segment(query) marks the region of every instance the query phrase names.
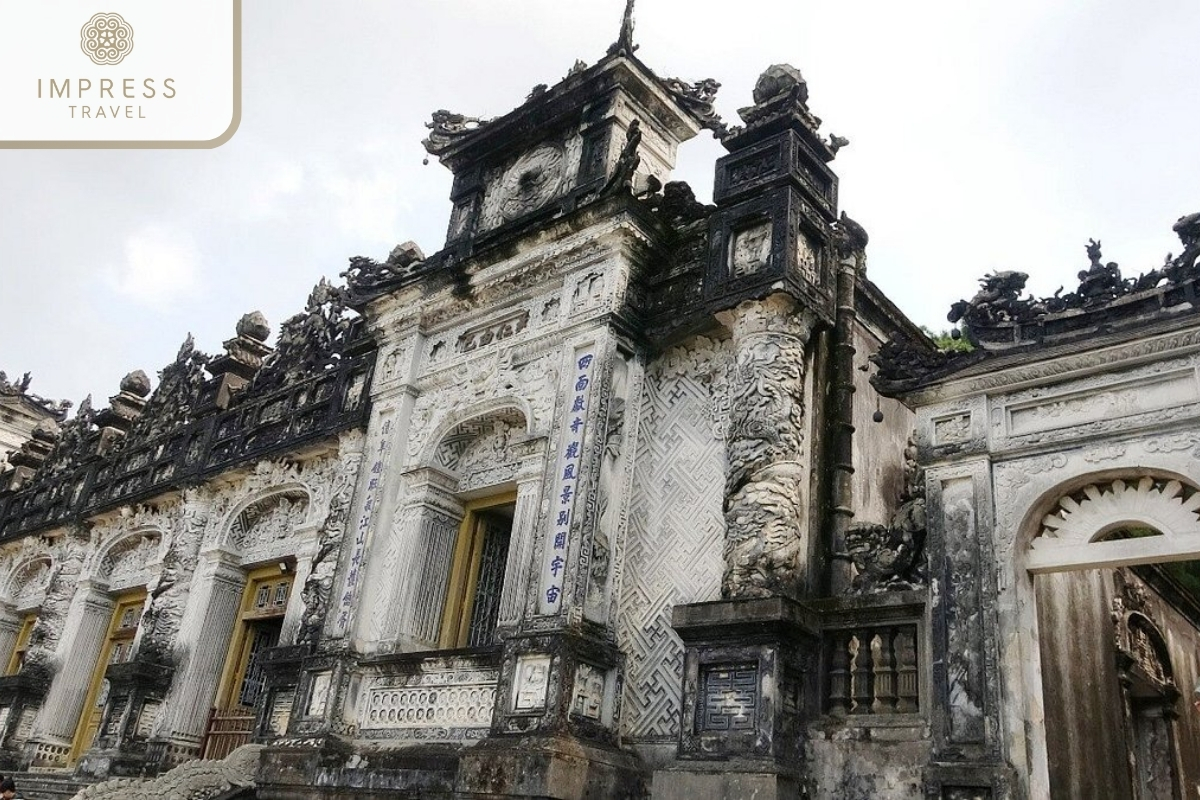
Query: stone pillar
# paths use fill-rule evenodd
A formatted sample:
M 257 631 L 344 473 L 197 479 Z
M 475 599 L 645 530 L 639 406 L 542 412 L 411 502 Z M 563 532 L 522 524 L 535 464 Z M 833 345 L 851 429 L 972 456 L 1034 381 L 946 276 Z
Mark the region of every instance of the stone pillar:
M 78 583 L 54 658 L 60 666 L 52 680 L 27 748 L 35 747 L 33 766 L 59 766 L 64 763 L 80 720 L 87 711 L 84 704 L 111 619 L 114 602 L 98 585 L 86 580 Z
M 814 428 L 805 409 L 809 340 L 817 318 L 788 294 L 777 293 L 760 300 L 747 300 L 717 316 L 732 332 L 735 366 L 730 379 L 728 453 L 725 493 L 725 563 L 721 601 L 674 607 L 672 624 L 686 646 L 677 764 L 654 774 L 655 797 L 744 796 L 778 798 L 799 796 L 804 766 L 804 729 L 818 673 L 819 626 L 812 613 L 796 600 L 813 594 L 820 584 L 812 560 L 818 528 L 813 513 L 811 451 L 806 438 Z
M 810 540 L 809 499 L 805 490 L 810 484 L 805 438 L 806 428 L 804 401 L 807 345 L 814 321 L 812 314 L 797 309 L 796 301 L 786 294 L 775 294 L 763 300 L 746 301 L 717 317 L 732 330 L 735 352 L 735 369 L 731 386 L 727 476 L 725 491 L 726 541 L 722 596 L 728 598 L 802 596 L 813 581 L 809 567 Z
M 540 470 L 533 474 L 528 474 L 518 479 L 518 489 L 512 529 L 512 538 L 506 568 L 497 626 L 503 628 L 514 627 L 522 621 L 528 590 L 536 537 L 535 529 L 542 486 L 542 476 Z
M 227 654 L 246 579 L 235 558 L 224 551 L 215 550 L 201 554 L 191 593 L 191 599 L 184 613 L 179 636 L 174 648 L 175 673 L 156 726 L 154 739 L 167 741 L 182 752 L 197 749 L 204 732 L 204 727 L 216 693 Z
M 7 666 L 8 662 L 11 658 L 17 639 L 21 623 L 21 619 L 12 604 L 0 604 L 0 670 Z
M 389 591 L 379 593 L 380 604 L 366 621 L 368 638 L 379 641 L 384 649 L 403 652 L 437 648 L 443 610 L 458 529 L 463 515 L 462 505 L 450 493 L 450 478 L 432 470 L 424 469 L 404 475 L 407 485 L 406 502 L 396 513 L 391 527 L 374 555 L 377 576 L 397 575 L 397 570 L 404 570 L 407 580 L 390 582 Z
M 926 793 L 929 800 L 946 800 L 966 796 L 995 800 L 1018 796 L 1013 772 L 1007 763 L 1006 745 L 1001 736 L 1001 704 L 1004 699 L 1000 681 L 996 603 L 998 570 L 992 545 L 995 539 L 991 465 L 986 458 L 974 458 L 929 468 L 926 473 L 928 535 L 926 541 L 930 581 L 938 588 L 931 597 L 930 626 L 933 699 L 929 709 L 933 740 L 933 756 L 926 772 Z

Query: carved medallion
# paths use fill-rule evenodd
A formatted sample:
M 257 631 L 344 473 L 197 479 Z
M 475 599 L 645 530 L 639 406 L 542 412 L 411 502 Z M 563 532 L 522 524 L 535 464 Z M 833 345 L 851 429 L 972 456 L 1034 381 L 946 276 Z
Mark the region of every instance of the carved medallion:
M 558 194 L 565 172 L 565 153 L 560 147 L 553 145 L 542 145 L 524 154 L 506 170 L 497 187 L 499 198 L 499 211 L 503 221 L 509 221 L 540 208 Z

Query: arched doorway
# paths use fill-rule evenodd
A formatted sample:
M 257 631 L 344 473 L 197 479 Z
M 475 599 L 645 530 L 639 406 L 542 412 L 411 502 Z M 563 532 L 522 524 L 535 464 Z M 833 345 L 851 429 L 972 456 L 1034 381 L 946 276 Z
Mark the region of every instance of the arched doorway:
M 1174 800 L 1191 795 L 1200 776 L 1200 756 L 1183 752 L 1200 740 L 1200 715 L 1182 705 L 1177 680 L 1189 686 L 1199 679 L 1196 654 L 1200 649 L 1200 560 L 1200 490 L 1176 476 L 1147 472 L 1077 481 L 1048 495 L 1034 520 L 1033 537 L 1024 556 L 1024 569 L 1029 573 L 1036 618 L 1033 636 L 1041 691 L 1029 701 L 1042 710 L 1050 797 L 1059 798 L 1105 797 L 1120 800 Z

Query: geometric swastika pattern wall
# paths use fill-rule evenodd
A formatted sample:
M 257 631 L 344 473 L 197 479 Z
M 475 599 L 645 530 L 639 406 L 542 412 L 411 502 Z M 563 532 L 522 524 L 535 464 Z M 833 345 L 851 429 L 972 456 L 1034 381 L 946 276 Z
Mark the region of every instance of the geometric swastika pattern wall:
M 678 736 L 684 646 L 669 623 L 673 605 L 719 599 L 723 560 L 723 499 L 725 442 L 715 434 L 722 427 L 714 397 L 723 395 L 726 351 L 720 344 L 701 339 L 694 349 L 674 348 L 647 370 L 636 452 L 635 476 L 623 580 L 619 632 L 621 649 L 628 655 L 622 722 L 622 736 L 633 741 L 668 741 Z

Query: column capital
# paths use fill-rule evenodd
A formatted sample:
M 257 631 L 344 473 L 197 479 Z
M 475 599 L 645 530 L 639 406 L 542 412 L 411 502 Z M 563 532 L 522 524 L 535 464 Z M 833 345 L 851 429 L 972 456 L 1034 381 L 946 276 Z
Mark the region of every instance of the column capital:
M 721 311 L 716 315 L 719 322 L 730 330 L 736 343 L 761 334 L 773 334 L 796 337 L 806 343 L 818 319 L 813 312 L 800 306 L 791 295 L 778 292 L 761 299 L 743 301 L 734 308 Z

